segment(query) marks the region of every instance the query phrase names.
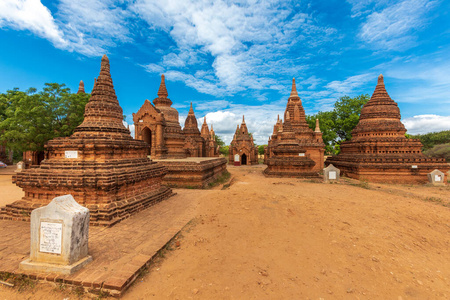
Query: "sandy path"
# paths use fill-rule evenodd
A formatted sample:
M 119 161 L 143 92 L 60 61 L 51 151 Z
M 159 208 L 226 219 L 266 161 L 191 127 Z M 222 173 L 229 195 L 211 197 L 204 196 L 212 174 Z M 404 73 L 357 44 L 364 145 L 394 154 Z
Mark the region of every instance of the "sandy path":
M 2 207 L 17 200 L 20 200 L 24 195 L 24 194 L 21 188 L 20 188 L 14 184 L 12 184 L 12 175 L 0 175 L 0 207 Z
M 307 180 L 266 178 L 262 175 L 263 166 L 252 167 L 230 167 L 229 171 L 235 176 L 234 184 L 226 190 L 177 190 L 179 194 L 198 198 L 197 219 L 181 234 L 180 247 L 166 253 L 165 258 L 151 267 L 148 274 L 139 280 L 124 295 L 124 299 L 357 299 L 450 299 L 450 209 L 438 204 L 420 200 L 429 193 L 441 199 L 450 199 L 450 189 L 413 186 L 370 185 L 371 190 L 347 184 L 329 184 L 315 183 Z M 0 299 L 32 295 L 34 299 L 61 299 L 64 294 L 48 287 L 21 294 L 8 292 L 0 286 Z

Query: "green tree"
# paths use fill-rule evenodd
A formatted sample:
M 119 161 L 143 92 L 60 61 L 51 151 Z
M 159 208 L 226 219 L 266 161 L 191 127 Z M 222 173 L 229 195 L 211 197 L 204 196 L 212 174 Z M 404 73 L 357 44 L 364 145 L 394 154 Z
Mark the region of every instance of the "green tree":
M 268 146 L 266 145 L 259 145 L 257 146 L 258 148 L 258 154 L 260 155 L 264 155 L 265 146 L 266 147 Z
M 412 135 L 409 137 L 413 138 L 418 139 L 422 142 L 424 151 L 432 148 L 437 145 L 450 143 L 450 130 L 446 130 L 448 131 L 434 132 L 433 132 L 425 134 Z
M 311 115 L 307 115 L 306 119 L 310 128 L 315 129 L 315 120 L 319 118 L 319 123 L 320 129 L 323 135 L 323 140 L 325 144 L 325 153 L 329 155 L 332 154 L 338 154 L 340 151 L 340 142 L 351 139 L 351 133 L 358 123 L 362 107 L 369 101 L 370 97 L 366 94 L 351 98 L 347 96 L 342 97 L 337 100 L 332 111 L 323 112 L 319 111 L 317 114 Z
M 323 140 L 325 144 L 325 153 L 329 155 L 332 154 L 336 154 L 335 146 L 338 140 L 338 137 L 335 131 L 335 115 L 334 111 L 329 111 L 327 112 L 319 112 L 314 115 L 306 115 L 306 119 L 310 128 L 315 131 L 316 119 L 319 119 L 319 126 L 322 133 Z
M 225 144 L 221 137 L 217 135 L 213 135 L 215 136 L 215 140 L 218 146 L 219 145 L 221 147 L 225 146 Z
M 370 100 L 370 96 L 367 94 L 351 98 L 347 96 L 342 97 L 334 104 L 334 108 L 333 113 L 335 114 L 334 119 L 334 129 L 339 139 L 343 141 L 351 140 L 351 131 L 355 128 L 359 121 L 359 117 L 361 112 L 362 107 Z
M 64 84 L 46 83 L 42 92 L 36 93 L 36 89 L 30 88 L 25 93 L 16 89 L 10 90 L 0 96 L 0 109 L 6 107 L 4 115 L 0 120 L 0 140 L 6 141 L 7 147 L 10 149 L 20 151 L 42 151 L 46 142 L 51 139 L 71 135 L 76 127 L 81 123 L 84 117 L 84 108 L 89 99 L 90 94 L 71 94 L 69 89 Z

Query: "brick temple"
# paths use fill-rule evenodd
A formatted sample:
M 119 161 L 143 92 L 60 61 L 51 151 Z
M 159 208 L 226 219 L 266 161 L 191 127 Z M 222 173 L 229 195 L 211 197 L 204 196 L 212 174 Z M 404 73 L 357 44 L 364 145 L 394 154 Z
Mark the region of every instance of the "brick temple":
M 277 123 L 274 126 L 273 134 L 269 138 L 268 145 L 265 150 L 265 163 L 267 167 L 264 171 L 265 176 L 282 177 L 318 177 L 324 166 L 324 152 L 325 144 L 323 143 L 322 134 L 319 127 L 318 120 L 316 120 L 316 127 L 314 131 L 310 128 L 307 123 L 304 109 L 296 88 L 295 79 L 293 79 L 291 94 L 290 94 L 284 115 L 284 122 L 278 117 Z
M 219 157 L 217 144 L 215 140 L 214 131 L 210 131 L 205 119 L 201 131 L 198 128 L 198 123 L 193 110 L 192 103 L 185 123 L 185 127 L 182 131 L 179 121 L 179 115 L 177 110 L 171 106 L 172 102 L 168 97 L 168 93 L 166 88 L 164 75 L 161 75 L 161 83 L 157 95 L 159 96 L 153 100 L 153 104 L 147 99 L 137 113 L 133 114 L 133 120 L 135 127 L 135 138 L 144 141 L 148 144 L 148 152 L 151 157 L 155 159 L 195 157 Z
M 22 220 L 29 220 L 30 214 L 33 209 L 46 205 L 54 198 L 66 194 L 72 194 L 76 201 L 90 210 L 90 220 L 92 225 L 110 226 L 172 195 L 171 189 L 161 184 L 162 178 L 167 172 L 165 167 L 147 158 L 147 144 L 140 140 L 133 140 L 128 129 L 123 126 L 123 112 L 117 99 L 110 74 L 110 66 L 108 58 L 105 54 L 101 60 L 101 67 L 100 74 L 94 85 L 90 99 L 85 108 L 84 121 L 75 130 L 72 136 L 64 138 L 55 138 L 46 144 L 46 158 L 39 167 L 22 171 L 13 177 L 13 181 L 25 191 L 25 197 L 1 209 L 1 217 L 5 219 Z
M 249 165 L 258 164 L 258 149 L 255 147 L 253 137 L 248 131 L 244 116 L 243 117 L 242 122 L 240 126 L 238 125 L 235 133 L 231 142 L 229 149 L 229 164 L 240 165 Z
M 421 152 L 422 144 L 419 139 L 409 139 L 405 137 L 406 129 L 400 121 L 401 117 L 399 108 L 396 102 L 391 99 L 385 88 L 383 76 L 380 75 L 374 92 L 371 98 L 364 106 L 361 111 L 359 122 L 353 131 L 351 140 L 341 143 L 341 154 L 326 159 L 326 165 L 332 164 L 340 170 L 347 177 L 375 182 L 402 183 L 427 183 L 427 174 L 437 168 L 444 173 L 449 170 L 449 166 L 444 159 L 428 158 Z
M 219 150 L 212 125 L 210 131 L 205 117 L 200 131 L 198 126 L 198 122 L 191 103 L 189 112 L 183 129 L 181 129 L 178 111 L 171 106 L 172 102 L 169 98 L 164 75 L 162 75 L 159 89 L 157 93 L 158 97 L 153 100 L 153 104 L 147 99 L 137 113 L 133 114 L 133 120 L 135 127 L 135 139 L 144 141 L 147 145 L 147 155 L 167 168 L 168 174 L 163 178 L 163 183 L 175 187 L 191 187 L 200 188 L 205 187 L 226 171 L 226 158 L 219 158 Z

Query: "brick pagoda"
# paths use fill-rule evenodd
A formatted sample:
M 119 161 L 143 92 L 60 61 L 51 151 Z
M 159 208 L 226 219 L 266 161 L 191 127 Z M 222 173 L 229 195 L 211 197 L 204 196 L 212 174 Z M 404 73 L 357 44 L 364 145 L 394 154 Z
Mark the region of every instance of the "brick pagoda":
M 362 108 L 359 123 L 352 132 L 352 140 L 341 143 L 341 153 L 326 160 L 327 165 L 331 164 L 340 169 L 343 174 L 348 177 L 376 182 L 403 183 L 427 183 L 427 174 L 435 169 L 445 172 L 449 170 L 449 166 L 444 159 L 427 158 L 421 151 L 422 145 L 418 139 L 409 139 L 405 137 L 406 130 L 401 121 L 400 111 L 396 102 L 391 99 L 385 88 L 383 77 L 381 74 L 374 92 L 371 98 Z
M 254 144 L 253 137 L 248 131 L 245 121 L 244 115 L 240 126 L 238 125 L 232 141 L 229 148 L 229 164 L 240 165 L 249 165 L 258 164 L 258 151 Z
M 321 132 L 317 120 L 315 132 L 309 128 L 301 100 L 296 89 L 295 79 L 293 79 L 292 88 L 291 92 L 284 115 L 284 122 L 278 118 L 277 122 L 274 126 L 273 134 L 269 139 L 268 145 L 265 150 L 265 162 L 268 166 L 264 171 L 265 176 L 284 177 L 318 177 L 319 172 L 322 171 L 324 164 L 324 145 Z
M 179 115 L 177 110 L 171 106 L 172 102 L 168 97 L 164 74 L 162 75 L 160 87 L 158 91 L 158 98 L 153 99 L 153 104 L 147 99 L 137 113 L 132 115 L 135 128 L 135 138 L 146 142 L 148 146 L 148 154 L 158 162 L 167 167 L 168 173 L 164 178 L 164 184 L 175 187 L 192 187 L 203 188 L 226 171 L 226 159 L 218 157 L 219 153 L 213 130 L 208 127 L 205 117 L 201 132 L 198 127 L 198 123 L 191 103 L 190 108 L 183 131 L 179 123 Z
M 117 99 L 110 74 L 110 67 L 108 57 L 104 55 L 101 61 L 101 70 L 92 90 L 91 97 L 85 108 L 84 121 L 76 129 L 72 136 L 64 138 L 56 138 L 48 142 L 46 146 L 46 158 L 39 167 L 25 170 L 14 176 L 13 181 L 25 191 L 25 197 L 1 209 L 1 218 L 17 220 L 28 220 L 32 210 L 38 207 L 46 205 L 55 197 L 66 194 L 72 194 L 78 203 L 86 207 L 90 210 L 91 225 L 99 225 L 110 226 L 126 218 L 147 207 L 172 195 L 171 189 L 162 185 L 162 178 L 167 172 L 165 167 L 147 158 L 147 145 L 143 141 L 133 140 L 128 129 L 123 126 L 123 112 Z

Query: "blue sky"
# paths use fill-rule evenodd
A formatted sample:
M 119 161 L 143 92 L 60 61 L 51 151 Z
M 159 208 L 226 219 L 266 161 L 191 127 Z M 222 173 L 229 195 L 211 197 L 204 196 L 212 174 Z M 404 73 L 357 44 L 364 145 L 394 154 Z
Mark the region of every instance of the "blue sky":
M 384 74 L 387 91 L 400 106 L 403 122 L 411 134 L 450 129 L 450 1 L 401 0 L 395 1 L 380 0 L 274 1 L 140 0 L 132 1 L 94 0 L 28 1 L 1 0 L 0 5 L 0 92 L 17 87 L 24 90 L 30 87 L 42 88 L 45 82 L 66 83 L 74 92 L 82 79 L 88 92 L 92 89 L 94 78 L 98 76 L 101 56 L 106 53 L 110 59 L 112 76 L 118 98 L 128 122 L 132 123 L 131 114 L 139 109 L 146 99 L 153 100 L 156 96 L 162 72 L 166 75 L 166 83 L 170 98 L 179 112 L 182 126 L 192 101 L 200 126 L 204 116 L 222 138 L 229 144 L 237 124 L 245 113 L 247 126 L 258 144 L 266 144 L 278 114 L 283 113 L 290 91 L 292 77 L 296 78 L 298 91 L 307 114 L 329 110 L 340 96 L 355 96 L 365 93 L 372 94 L 379 74 Z

